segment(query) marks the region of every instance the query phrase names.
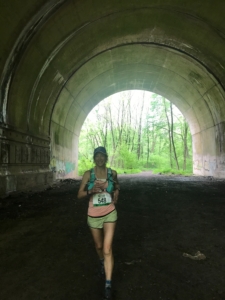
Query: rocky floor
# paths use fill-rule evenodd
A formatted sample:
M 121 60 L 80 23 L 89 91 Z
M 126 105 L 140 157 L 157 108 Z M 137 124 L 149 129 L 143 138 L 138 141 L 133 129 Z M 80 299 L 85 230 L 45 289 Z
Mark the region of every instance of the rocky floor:
M 152 175 L 148 172 L 136 175 L 119 175 L 121 187 L 120 197 L 117 207 L 119 217 L 113 246 L 115 261 L 113 280 L 113 299 L 130 300 L 140 299 L 157 300 L 161 299 L 182 300 L 200 300 L 225 299 L 225 181 L 212 178 Z M 40 299 L 69 300 L 102 299 L 104 280 L 97 276 L 98 261 L 90 233 L 86 224 L 87 200 L 76 200 L 80 179 L 61 181 L 42 192 L 26 193 L 0 200 L 0 300 L 33 300 Z

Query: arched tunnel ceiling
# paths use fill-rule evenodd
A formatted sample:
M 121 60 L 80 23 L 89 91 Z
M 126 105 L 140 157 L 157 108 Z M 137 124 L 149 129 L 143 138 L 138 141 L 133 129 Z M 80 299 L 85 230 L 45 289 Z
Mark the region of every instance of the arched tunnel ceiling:
M 37 169 L 48 168 L 50 155 L 57 157 L 61 163 L 76 164 L 78 138 L 80 129 L 87 114 L 99 101 L 113 93 L 129 89 L 143 89 L 160 94 L 172 101 L 183 113 L 187 119 L 191 129 L 193 140 L 193 151 L 195 167 L 203 175 L 205 171 L 225 177 L 225 129 L 225 97 L 224 93 L 225 83 L 225 25 L 224 20 L 225 2 L 218 0 L 197 1 L 193 0 L 128 0 L 95 0 L 24 0 L 22 6 L 20 1 L 0 1 L 0 35 L 1 39 L 0 58 L 0 79 L 1 83 L 0 98 L 0 129 L 2 133 L 4 161 L 12 163 L 13 172 L 17 172 L 13 164 L 24 163 L 21 168 L 30 169 L 31 163 Z M 23 142 L 31 150 L 23 150 Z
M 204 102 L 202 95 L 225 80 L 224 63 L 224 48 L 223 23 L 218 21 L 222 18 L 224 5 L 215 1 L 207 1 L 203 4 L 197 4 L 193 1 L 182 1 L 182 7 L 180 1 L 118 1 L 114 2 L 108 1 L 50 1 L 41 6 L 37 1 L 27 2 L 23 9 L 18 8 L 21 15 L 26 15 L 25 21 L 32 23 L 32 16 L 29 20 L 27 15 L 33 7 L 33 22 L 37 21 L 38 12 L 42 11 L 43 15 L 30 38 L 24 33 L 24 39 L 23 52 L 14 53 L 14 60 L 18 59 L 16 68 L 12 70 L 12 74 L 2 73 L 8 77 L 2 78 L 3 88 L 2 93 L 3 121 L 22 130 L 41 135 L 49 136 L 49 126 L 53 109 L 60 92 L 71 77 L 78 78 L 77 73 L 82 68 L 90 68 L 92 57 L 96 63 L 107 64 L 106 60 L 100 57 L 96 61 L 95 56 L 107 56 L 107 50 L 111 50 L 109 55 L 117 54 L 117 61 L 112 65 L 112 57 L 108 62 L 114 70 L 115 77 L 122 76 L 120 82 L 116 83 L 113 93 L 128 87 L 131 80 L 130 88 L 144 88 L 157 90 L 170 99 L 181 94 L 180 86 L 176 85 L 177 79 L 172 81 L 168 70 L 181 77 L 185 68 L 179 65 L 185 64 L 193 78 L 182 82 L 184 86 L 186 95 L 182 92 L 182 98 L 191 105 L 191 99 L 187 100 L 196 90 L 196 85 L 199 80 L 199 95 L 195 94 L 195 99 L 200 99 Z M 147 55 L 145 47 L 141 47 L 137 50 L 137 43 L 153 46 L 163 47 L 164 55 L 158 60 L 155 51 L 156 61 L 154 55 Z M 195 71 L 195 64 L 205 66 L 211 76 L 211 80 L 200 79 Z M 128 59 L 133 57 L 129 53 L 136 52 L 134 66 L 127 66 L 128 75 L 125 70 L 119 71 L 119 65 L 123 68 L 126 54 Z M 161 71 L 146 71 L 145 57 L 153 68 L 158 66 Z M 5 9 L 10 9 L 15 14 L 14 5 L 5 5 Z M 101 72 L 101 66 L 97 66 L 95 74 L 89 75 L 96 78 L 97 72 Z M 180 55 L 171 56 L 172 49 L 179 51 Z M 69 80 L 77 87 L 81 82 L 75 82 L 71 79 Z M 87 71 L 84 78 L 79 77 L 80 81 L 86 81 Z M 216 16 L 212 11 L 212 7 L 217 10 Z M 156 76 L 149 77 L 149 73 L 153 72 Z M 123 45 L 131 46 L 123 49 Z M 184 101 L 180 108 L 185 107 Z M 111 76 L 113 85 L 115 80 Z M 182 57 L 186 55 L 186 60 Z M 43 6 L 46 10 L 45 15 Z M 167 66 L 163 66 L 165 62 Z
M 92 108 L 100 101 L 106 97 L 119 91 L 134 89 L 139 89 L 151 91 L 166 97 L 174 103 L 181 111 L 187 119 L 191 127 L 192 134 L 213 126 L 219 122 L 225 121 L 223 115 L 225 112 L 222 106 L 220 110 L 221 115 L 215 115 L 212 101 L 210 101 L 211 95 L 216 96 L 217 105 L 219 106 L 223 93 L 215 79 L 206 69 L 192 58 L 179 52 L 163 47 L 144 44 L 134 44 L 115 48 L 99 55 L 90 60 L 79 69 L 70 79 L 64 87 L 59 97 L 55 107 L 52 120 L 56 123 L 79 135 L 79 132 L 85 118 Z

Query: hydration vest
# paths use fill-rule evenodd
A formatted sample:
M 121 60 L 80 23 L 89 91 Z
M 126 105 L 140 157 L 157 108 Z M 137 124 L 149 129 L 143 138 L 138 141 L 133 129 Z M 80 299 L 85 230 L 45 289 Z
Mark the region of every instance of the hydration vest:
M 112 193 L 114 189 L 114 183 L 112 174 L 112 170 L 111 168 L 107 168 L 107 178 L 106 180 L 108 181 L 108 185 L 106 189 L 106 190 L 108 193 Z M 95 175 L 94 168 L 93 168 L 91 169 L 90 170 L 90 179 L 88 183 L 87 182 L 87 186 L 88 190 L 91 190 L 94 186 L 95 180 L 97 180 Z

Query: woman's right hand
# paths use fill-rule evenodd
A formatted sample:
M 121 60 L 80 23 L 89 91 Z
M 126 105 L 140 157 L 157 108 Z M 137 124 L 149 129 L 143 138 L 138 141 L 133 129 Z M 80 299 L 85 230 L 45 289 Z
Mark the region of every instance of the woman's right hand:
M 103 191 L 99 186 L 95 186 L 90 190 L 89 191 L 90 194 L 99 193 Z
M 104 190 L 105 184 L 106 183 L 98 180 L 96 180 L 94 184 L 94 187 L 98 188 L 102 190 Z

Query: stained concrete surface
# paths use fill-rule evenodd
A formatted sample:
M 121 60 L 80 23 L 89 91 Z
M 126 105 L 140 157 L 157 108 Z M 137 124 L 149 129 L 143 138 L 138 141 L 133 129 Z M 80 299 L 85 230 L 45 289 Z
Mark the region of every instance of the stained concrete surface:
M 113 280 L 113 291 L 114 299 L 121 300 L 149 299 L 208 300 L 225 298 L 225 260 L 224 256 L 225 248 L 224 234 L 225 230 L 224 216 L 225 212 L 225 182 L 211 177 L 192 177 L 152 175 L 148 173 L 143 173 L 138 175 L 120 175 L 121 191 L 117 208 L 119 217 L 114 240 L 114 248 L 115 264 Z M 102 299 L 103 280 L 97 276 L 98 262 L 93 243 L 86 222 L 87 199 L 77 200 L 76 196 L 80 180 L 68 180 L 56 184 L 42 192 L 24 193 L 18 196 L 1 199 L 0 204 L 0 296 L 1 300 L 16 300 L 45 299 L 64 300 Z M 193 260 L 188 257 L 184 257 L 183 253 L 194 255 L 198 250 L 207 257 L 203 260 Z
M 24 191 L 24 186 L 20 184 L 24 179 L 24 175 L 30 176 L 25 185 L 32 190 L 38 183 L 36 179 L 43 180 L 49 176 L 48 171 L 53 172 L 58 179 L 67 176 L 76 176 L 78 171 L 78 152 L 80 131 L 86 117 L 93 107 L 106 97 L 123 90 L 146 90 L 160 95 L 168 99 L 179 108 L 188 122 L 192 136 L 193 153 L 193 171 L 195 175 L 210 176 L 225 178 L 225 141 L 224 137 L 225 119 L 225 71 L 225 29 L 224 16 L 225 2 L 220 0 L 197 1 L 193 0 L 123 0 L 117 1 L 103 0 L 24 0 L 22 6 L 19 0 L 0 1 L 0 121 L 0 179 L 6 183 L 0 186 L 0 196 L 5 195 L 12 191 Z

